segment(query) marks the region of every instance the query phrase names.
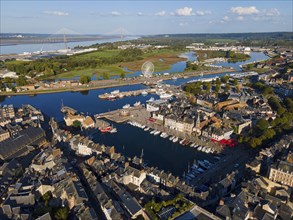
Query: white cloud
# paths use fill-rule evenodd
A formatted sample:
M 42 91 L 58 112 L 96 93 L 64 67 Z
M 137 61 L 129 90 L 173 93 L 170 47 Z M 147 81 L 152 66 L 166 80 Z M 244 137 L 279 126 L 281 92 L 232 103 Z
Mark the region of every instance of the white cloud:
M 243 16 L 239 16 L 238 15 L 237 20 L 242 21 L 244 20 L 244 17 Z
M 166 15 L 166 11 L 165 10 L 161 10 L 163 11 L 160 11 L 154 14 L 157 16 L 165 16 Z
M 111 15 L 116 16 L 120 16 L 121 14 L 121 13 L 117 11 L 113 11 L 112 10 Z
M 68 16 L 69 14 L 70 13 L 59 11 L 44 11 L 43 13 L 48 15 L 61 16 Z
M 227 16 L 225 16 L 221 19 L 224 21 L 229 21 L 231 19 Z
M 206 14 L 211 14 L 211 11 L 196 11 L 196 15 L 201 16 L 208 15 Z
M 141 12 L 138 12 L 137 14 L 138 16 L 142 16 L 145 15 Z
M 251 15 L 255 14 L 254 15 L 259 13 L 260 12 L 255 6 L 252 6 L 248 7 L 232 7 L 230 10 L 231 12 L 240 16 L 245 15 Z
M 187 26 L 189 24 L 186 22 L 183 22 L 179 23 L 179 26 Z
M 176 10 L 176 15 L 181 16 L 189 16 L 194 15 L 192 12 L 193 9 L 190 7 L 183 7 L 185 8 L 180 8 Z
M 275 16 L 279 16 L 280 14 L 279 10 L 276 8 L 270 8 L 272 9 L 268 9 L 264 11 L 264 14 L 267 16 L 273 16 L 271 17 Z

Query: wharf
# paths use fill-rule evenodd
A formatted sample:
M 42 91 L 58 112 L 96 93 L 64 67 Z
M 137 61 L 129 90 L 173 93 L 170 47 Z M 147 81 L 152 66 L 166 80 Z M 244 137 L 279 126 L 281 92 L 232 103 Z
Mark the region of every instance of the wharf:
M 66 106 L 62 106 L 61 108 L 61 112 L 64 113 L 68 113 L 72 115 L 74 115 L 77 111 L 74 109 L 70 107 Z
M 95 122 L 96 129 L 97 128 L 103 128 L 111 125 L 107 122 L 103 120 L 99 119 L 95 117 L 96 124 Z
M 144 92 L 150 93 L 154 93 L 157 91 L 154 89 L 144 89 L 140 90 L 129 91 L 121 92 L 116 93 L 118 94 L 109 93 L 105 93 L 98 96 L 101 99 L 106 99 L 117 98 L 121 98 L 125 97 L 134 96 L 143 95 Z

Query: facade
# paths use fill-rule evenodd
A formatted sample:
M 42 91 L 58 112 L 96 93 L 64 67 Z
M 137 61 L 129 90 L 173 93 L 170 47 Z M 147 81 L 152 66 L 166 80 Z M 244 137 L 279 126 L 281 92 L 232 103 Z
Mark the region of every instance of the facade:
M 4 106 L 0 108 L 0 117 L 5 118 L 13 118 L 15 117 L 15 113 L 13 105 L 4 105 Z
M 9 132 L 5 130 L 0 127 L 0 142 L 5 140 L 9 138 L 10 137 L 10 133 Z
M 281 162 L 277 165 L 279 166 L 272 166 L 269 171 L 269 179 L 275 182 L 276 182 L 293 187 L 293 164 L 286 161 L 279 161 Z

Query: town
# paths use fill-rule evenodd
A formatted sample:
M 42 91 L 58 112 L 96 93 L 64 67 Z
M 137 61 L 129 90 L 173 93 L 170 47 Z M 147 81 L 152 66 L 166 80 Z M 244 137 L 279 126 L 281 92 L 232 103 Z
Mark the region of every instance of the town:
M 281 52 L 280 57 L 241 66 L 245 72 L 189 81 L 180 86 L 166 84 L 163 80 L 150 85 L 150 89 L 121 92 L 117 90 L 99 96 L 105 102 L 114 101 L 130 96 L 141 96 L 152 94 L 159 99 L 152 98 L 143 103 L 138 102 L 133 106 L 126 104 L 120 109 L 92 115 L 84 115 L 77 109 L 62 105 L 60 110 L 64 113 L 64 121 L 58 122 L 53 118 L 49 118 L 32 105 L 26 104 L 16 108 L 12 104 L 1 106 L 1 139 L 0 146 L 1 172 L 1 212 L 4 219 L 178 219 L 288 219 L 292 219 L 293 155 L 293 135 L 292 131 L 293 113 L 293 92 L 292 53 Z M 127 123 L 165 139 L 174 144 L 179 143 L 182 148 L 190 147 L 205 154 L 213 155 L 210 160 L 197 160 L 190 164 L 181 177 L 144 162 L 144 153 L 131 158 L 117 151 L 114 146 L 107 146 L 91 139 L 95 132 L 105 133 L 118 132 L 111 123 Z

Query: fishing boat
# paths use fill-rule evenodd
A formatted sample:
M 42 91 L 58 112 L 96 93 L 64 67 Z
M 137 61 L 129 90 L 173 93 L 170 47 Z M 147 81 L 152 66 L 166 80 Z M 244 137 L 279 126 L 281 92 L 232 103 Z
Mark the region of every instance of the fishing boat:
M 182 146 L 183 144 L 185 140 L 186 139 L 183 139 L 179 142 Z
M 151 97 L 150 99 L 145 102 L 153 102 L 155 100 L 154 97 Z
M 162 132 L 158 131 L 157 131 L 153 134 L 156 135 L 158 135 Z
M 144 90 L 141 92 L 141 95 L 146 96 L 144 95 L 148 95 L 148 92 Z
M 123 106 L 123 109 L 127 109 L 130 108 L 130 104 L 127 104 Z
M 135 102 L 134 106 L 137 107 L 141 105 L 141 102 L 139 101 L 137 102 Z
M 145 130 L 143 131 L 147 131 L 151 128 L 147 127 L 143 129 Z
M 110 126 L 106 126 L 108 127 L 99 128 L 99 129 L 101 132 L 102 133 L 107 133 L 111 131 L 112 129 L 112 127 Z
M 110 131 L 110 133 L 116 133 L 117 132 L 117 128 L 112 128 Z
M 175 143 L 178 141 L 178 137 L 175 137 L 173 140 L 174 144 Z

